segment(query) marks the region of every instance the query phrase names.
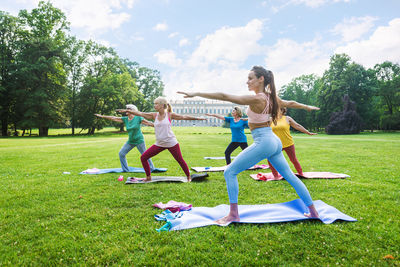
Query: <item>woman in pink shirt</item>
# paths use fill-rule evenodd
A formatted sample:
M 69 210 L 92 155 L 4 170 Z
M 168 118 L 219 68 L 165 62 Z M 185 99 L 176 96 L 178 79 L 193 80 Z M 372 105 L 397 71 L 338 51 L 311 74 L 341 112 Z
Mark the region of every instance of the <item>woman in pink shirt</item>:
M 182 156 L 179 144 L 171 128 L 171 119 L 180 120 L 206 120 L 205 118 L 201 118 L 185 115 L 180 115 L 172 112 L 172 109 L 170 105 L 164 97 L 159 97 L 154 100 L 154 109 L 158 112 L 144 112 L 129 110 L 116 110 L 119 112 L 127 112 L 144 118 L 150 120 L 154 120 L 154 124 L 156 140 L 156 143 L 144 152 L 141 156 L 141 161 L 146 174 L 146 181 L 151 181 L 151 172 L 148 160 L 167 148 L 174 158 L 180 165 L 187 177 L 188 181 L 191 181 L 190 172 L 188 167 Z

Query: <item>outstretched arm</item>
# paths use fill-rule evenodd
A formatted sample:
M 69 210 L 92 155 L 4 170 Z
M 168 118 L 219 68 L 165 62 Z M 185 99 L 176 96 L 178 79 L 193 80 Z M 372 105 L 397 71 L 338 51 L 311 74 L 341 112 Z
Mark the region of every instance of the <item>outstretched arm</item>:
M 200 97 L 210 99 L 225 101 L 227 101 L 241 105 L 247 105 L 262 104 L 264 100 L 262 98 L 258 97 L 255 95 L 241 95 L 241 96 L 222 93 L 205 93 L 195 92 L 191 93 L 187 92 L 179 91 L 176 93 L 183 94 L 185 98 L 189 98 L 197 96 Z
M 297 130 L 306 134 L 311 135 L 315 135 L 318 133 L 314 133 L 310 132 L 301 125 L 298 123 L 292 118 L 288 116 L 287 117 L 289 121 L 290 126 L 291 126 Z
M 281 106 L 290 108 L 303 109 L 304 109 L 308 111 L 315 110 L 319 110 L 320 108 L 314 106 L 302 104 L 295 101 L 291 101 L 283 100 L 279 98 L 278 97 L 278 101 L 280 105 Z
M 113 121 L 122 123 L 123 122 L 121 118 L 120 117 L 112 116 L 108 116 L 99 114 L 95 114 L 95 116 L 99 117 L 97 118 L 102 118 Z
M 154 123 L 146 120 L 147 119 L 143 119 L 141 123 L 148 126 L 154 127 Z
M 220 115 L 206 113 L 206 114 L 204 115 L 213 117 L 223 120 L 225 120 L 225 117 Z
M 128 113 L 132 114 L 136 116 L 140 116 L 146 119 L 150 120 L 154 120 L 155 118 L 155 113 L 147 112 L 143 112 L 131 110 L 125 109 L 118 109 L 115 111 L 122 113 Z
M 171 113 L 171 119 L 180 120 L 207 120 L 204 118 L 197 117 L 186 115 L 180 115 L 175 113 Z

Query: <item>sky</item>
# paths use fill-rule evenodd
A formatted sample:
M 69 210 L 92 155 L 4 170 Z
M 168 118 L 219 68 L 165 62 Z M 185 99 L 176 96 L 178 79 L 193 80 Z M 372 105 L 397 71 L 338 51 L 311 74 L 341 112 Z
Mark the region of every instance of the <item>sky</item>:
M 275 82 L 278 89 L 300 75 L 313 74 L 320 76 L 329 66 L 330 57 L 337 53 L 346 53 L 354 61 L 368 68 L 387 60 L 396 63 L 400 63 L 400 0 L 265 0 L 123 0 L 51 0 L 50 2 L 65 13 L 70 24 L 71 34 L 82 40 L 92 40 L 115 49 L 120 57 L 135 61 L 146 67 L 159 70 L 165 86 L 164 95 L 171 99 L 181 99 L 175 91 L 225 92 L 238 95 L 249 94 L 246 83 L 249 70 L 255 65 L 260 65 L 272 71 L 275 76 Z M 37 6 L 39 0 L 0 0 L 0 9 L 16 16 L 21 9 L 31 10 Z

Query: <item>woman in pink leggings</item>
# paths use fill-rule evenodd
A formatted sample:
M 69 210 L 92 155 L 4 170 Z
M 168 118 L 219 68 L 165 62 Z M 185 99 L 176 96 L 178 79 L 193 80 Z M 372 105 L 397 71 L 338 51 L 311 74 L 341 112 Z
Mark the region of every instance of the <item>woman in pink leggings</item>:
M 137 116 L 140 116 L 146 119 L 154 120 L 154 124 L 156 140 L 156 143 L 144 152 L 141 156 L 141 161 L 146 174 L 146 181 L 151 181 L 151 172 L 148 160 L 167 148 L 174 158 L 180 165 L 187 177 L 188 181 L 191 181 L 190 172 L 188 167 L 182 156 L 179 144 L 171 128 L 171 119 L 180 120 L 206 120 L 205 118 L 201 118 L 185 115 L 180 115 L 173 113 L 170 105 L 164 97 L 159 97 L 154 100 L 154 109 L 158 112 L 144 112 L 129 110 L 116 110 L 119 112 L 124 112 L 131 113 Z

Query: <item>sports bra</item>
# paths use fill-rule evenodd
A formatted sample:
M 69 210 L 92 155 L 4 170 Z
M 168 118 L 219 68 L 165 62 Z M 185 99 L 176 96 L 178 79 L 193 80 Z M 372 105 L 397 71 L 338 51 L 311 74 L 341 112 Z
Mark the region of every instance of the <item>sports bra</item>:
M 251 110 L 250 105 L 247 110 L 248 120 L 249 123 L 260 123 L 269 122 L 272 120 L 271 115 L 269 112 L 270 108 L 270 97 L 268 96 L 264 93 L 259 93 L 256 95 L 261 95 L 262 97 L 266 99 L 266 105 L 262 113 L 256 113 Z

